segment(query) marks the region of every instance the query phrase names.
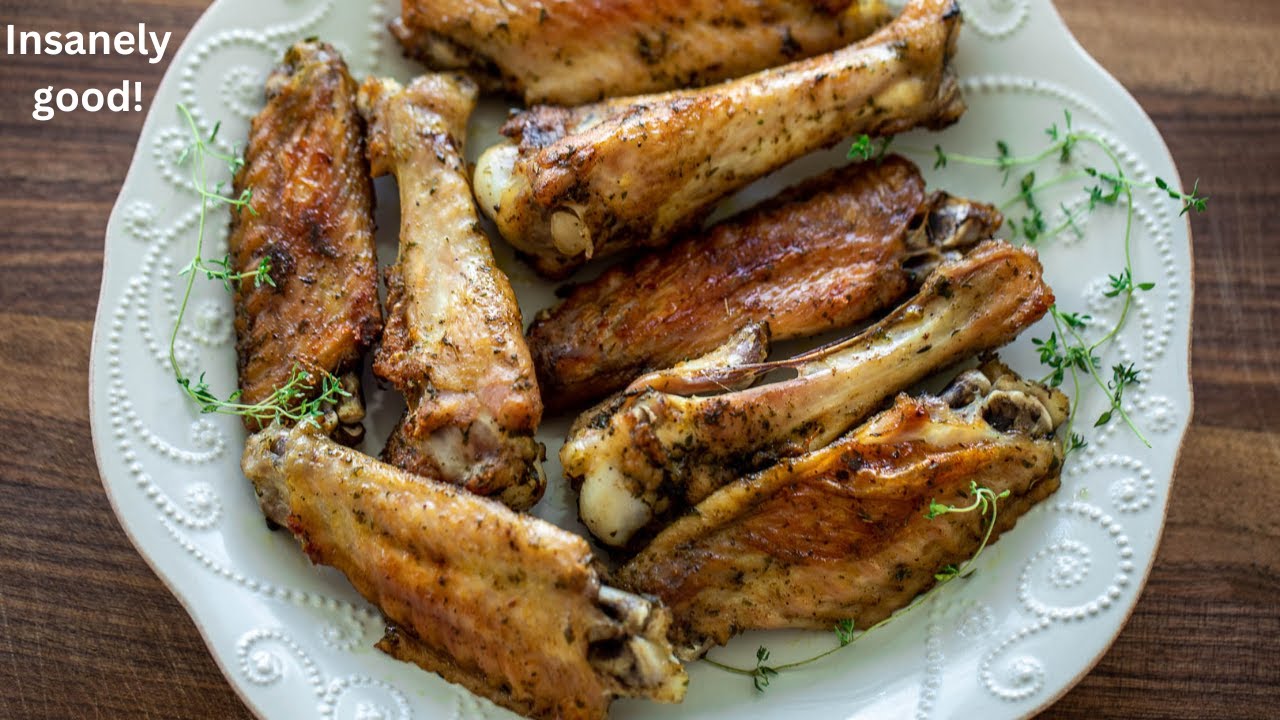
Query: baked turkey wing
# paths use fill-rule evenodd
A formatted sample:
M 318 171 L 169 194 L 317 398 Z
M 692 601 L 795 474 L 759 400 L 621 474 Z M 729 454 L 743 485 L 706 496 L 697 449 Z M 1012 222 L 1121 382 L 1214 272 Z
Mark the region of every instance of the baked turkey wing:
M 587 525 L 606 545 L 623 546 L 638 531 L 696 504 L 726 483 L 774 463 L 825 446 L 870 414 L 886 398 L 965 358 L 1001 347 L 1044 315 L 1054 300 L 1034 251 L 1014 247 L 1002 241 L 988 240 L 958 259 L 940 264 L 918 293 L 877 324 L 848 339 L 784 361 L 740 365 L 693 363 L 684 371 L 666 371 L 638 379 L 626 391 L 579 416 L 559 454 L 567 477 L 581 485 L 580 514 Z M 739 390 L 723 391 L 758 379 L 779 368 L 795 370 L 795 377 Z
M 267 517 L 291 530 L 313 562 L 337 567 L 395 626 L 379 646 L 399 659 L 411 661 L 505 707 L 536 718 L 600 719 L 614 697 L 647 697 L 664 702 L 680 702 L 688 680 L 666 637 L 671 615 L 660 605 L 603 584 L 583 538 L 451 485 L 414 475 L 327 440 L 307 425 L 291 429 L 273 426 L 248 439 L 241 467 L 254 484 Z
M 961 23 L 956 0 L 911 0 L 896 20 L 859 43 L 828 53 L 706 88 L 624 98 L 574 108 L 539 106 L 511 118 L 502 130 L 510 139 L 486 150 L 476 163 L 475 184 L 482 211 L 492 217 L 503 237 L 529 257 L 540 273 L 560 278 L 587 260 L 636 246 L 659 246 L 672 240 L 674 233 L 695 227 L 716 203 L 750 182 L 811 151 L 827 147 L 861 133 L 892 134 L 920 126 L 939 128 L 954 122 L 965 108 L 948 65 Z
M 233 208 L 228 245 L 233 271 L 252 275 L 264 260 L 269 264 L 271 283 L 242 280 L 235 291 L 235 322 L 241 402 L 255 404 L 266 400 L 298 370 L 317 376 L 326 373 L 340 377 L 357 400 L 361 358 L 378 337 L 383 323 L 378 302 L 372 187 L 365 155 L 364 125 L 356 109 L 356 86 L 338 52 L 325 43 L 306 41 L 292 46 L 266 81 L 267 106 L 253 119 L 243 165 L 234 177 L 234 196 L 251 187 L 251 210 Z M 350 443 L 362 437 L 360 404 L 345 403 L 339 437 Z M 259 421 L 245 417 L 246 428 L 258 430 Z
M 661 0 L 403 0 L 400 17 L 391 23 L 391 30 L 409 54 L 438 70 L 468 70 L 490 89 L 503 89 L 522 96 L 526 103 L 579 104 L 621 95 L 631 95 L 703 85 L 832 50 L 864 37 L 891 17 L 881 0 L 740 0 L 715 1 Z
M 666 529 L 614 576 L 625 588 L 659 597 L 675 614 L 671 635 L 679 654 L 690 659 L 746 630 L 788 628 L 828 629 L 846 619 L 862 630 L 889 616 L 935 584 L 935 575 L 947 565 L 958 565 L 977 552 L 991 517 L 974 512 L 925 517 L 931 500 L 959 507 L 970 505 L 970 483 L 1008 497 L 998 500 L 992 540 L 1012 527 L 1019 517 L 1058 488 L 1063 449 L 1054 432 L 1067 416 L 1067 400 L 1062 393 L 1022 379 L 998 362 L 964 374 L 938 398 L 899 396 L 892 407 L 827 447 L 723 487 Z
M 517 510 L 529 507 L 541 497 L 545 484 L 541 468 L 542 446 L 533 438 L 541 418 L 542 405 L 517 303 L 508 279 L 496 265 L 487 237 L 481 232 L 464 165 L 462 143 L 477 94 L 477 87 L 462 75 L 424 75 L 405 87 L 389 79 L 368 78 L 360 88 L 359 105 L 369 123 L 369 149 L 374 175 L 395 174 L 401 198 L 400 244 L 396 264 L 387 271 L 387 327 L 374 358 L 373 372 L 403 393 L 409 408 L 391 434 L 382 458 L 416 474 L 459 484 L 478 494 L 498 497 Z
M 574 287 L 563 302 L 538 314 L 527 333 L 545 403 L 550 410 L 579 406 L 621 389 L 643 372 L 667 367 L 713 350 L 749 321 L 767 323 L 774 341 L 805 337 L 859 323 L 890 307 L 927 275 L 942 255 L 967 247 L 994 234 L 1003 219 L 994 207 L 937 193 L 927 197 L 922 177 L 913 163 L 898 155 L 878 161 L 845 166 L 807 181 L 704 232 L 694 232 L 672 246 L 611 269 L 590 282 Z

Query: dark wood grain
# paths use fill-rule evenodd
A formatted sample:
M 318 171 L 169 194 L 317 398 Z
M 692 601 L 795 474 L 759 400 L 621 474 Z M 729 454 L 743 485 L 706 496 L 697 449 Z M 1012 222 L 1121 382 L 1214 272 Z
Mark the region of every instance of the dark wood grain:
M 1280 77 L 1274 38 L 1280 27 L 1280 4 L 1272 0 L 1059 0 L 1060 9 L 1087 49 L 1132 91 L 1165 135 L 1184 178 L 1199 178 L 1212 197 L 1209 213 L 1193 218 L 1196 288 L 1192 359 L 1196 412 L 1175 478 L 1165 534 L 1148 586 L 1116 644 L 1085 679 L 1045 713 L 1060 718 L 1274 717 L 1280 704 L 1280 317 Z M 5 57 L 0 65 L 0 513 L 0 718 L 244 718 L 251 717 L 216 667 L 189 618 L 128 542 L 111 512 L 95 469 L 87 413 L 87 357 L 100 276 L 103 232 L 142 124 L 142 114 L 69 114 L 44 124 L 30 119 L 32 89 L 42 85 L 86 87 L 131 78 L 154 90 L 163 68 L 134 58 Z M 170 55 L 207 1 L 159 0 L 105 3 L 0 0 L 0 19 L 31 29 L 122 29 L 137 21 L 174 33 Z

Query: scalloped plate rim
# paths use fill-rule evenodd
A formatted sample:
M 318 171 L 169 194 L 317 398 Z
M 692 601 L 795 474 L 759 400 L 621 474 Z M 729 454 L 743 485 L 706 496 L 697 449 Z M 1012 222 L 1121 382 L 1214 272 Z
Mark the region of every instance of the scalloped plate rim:
M 1164 496 L 1161 509 L 1161 520 L 1158 524 L 1151 554 L 1145 562 L 1133 601 L 1125 608 L 1123 617 L 1109 639 L 1096 655 L 1056 692 L 1046 694 L 1046 698 L 1024 717 L 1032 717 L 1049 708 L 1073 689 L 1097 666 L 1114 644 L 1137 608 L 1154 566 L 1167 521 L 1168 507 L 1177 468 L 1194 415 L 1194 386 L 1192 382 L 1191 329 L 1187 334 L 1186 360 L 1186 395 L 1188 404 L 1186 420 L 1179 431 L 1169 482 L 1169 492 Z M 1065 21 L 1054 0 L 1049 0 L 1046 4 L 1076 55 L 1086 63 L 1131 105 L 1131 109 L 1147 124 L 1149 130 L 1158 140 L 1158 146 L 1173 171 L 1175 187 L 1184 187 L 1181 174 L 1169 148 L 1154 121 L 1128 89 L 1085 49 Z M 1188 314 L 1186 320 L 1189 328 L 1193 326 L 1194 314 L 1195 270 L 1192 229 L 1189 216 L 1184 214 L 1181 218 L 1186 230 L 1189 260 L 1187 266 L 1188 280 Z
M 100 430 L 94 389 L 98 378 L 96 359 L 101 351 L 104 322 L 103 302 L 108 296 L 108 279 L 111 269 L 110 238 L 115 236 L 121 222 L 120 213 L 126 201 L 126 190 L 139 172 L 139 161 L 144 155 L 143 139 L 151 128 L 160 123 L 152 105 L 148 105 L 142 128 L 118 195 L 112 206 L 103 238 L 103 271 L 91 337 L 87 394 L 92 446 L 100 480 L 116 520 L 130 542 L 147 565 L 179 603 L 198 632 L 207 651 L 229 686 L 258 719 L 267 720 L 267 715 L 240 682 L 236 682 L 230 668 L 215 649 L 211 626 L 201 621 L 192 602 L 174 577 L 160 566 L 159 562 L 143 545 L 122 512 L 115 490 L 109 481 L 100 446 Z M 192 25 L 181 43 L 175 50 L 151 100 L 177 71 L 177 61 L 190 44 L 197 42 L 200 32 L 221 0 L 212 0 Z

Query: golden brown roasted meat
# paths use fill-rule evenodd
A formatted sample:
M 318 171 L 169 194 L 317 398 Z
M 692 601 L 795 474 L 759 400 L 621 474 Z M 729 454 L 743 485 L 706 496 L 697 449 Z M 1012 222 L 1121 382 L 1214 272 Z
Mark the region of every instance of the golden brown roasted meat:
M 976 553 L 991 517 L 975 512 L 925 517 L 931 500 L 959 507 L 970 505 L 970 482 L 1010 496 L 997 502 L 992 539 L 1012 527 L 1019 517 L 1058 488 L 1063 449 L 1053 432 L 1067 418 L 1067 400 L 1060 392 L 1022 380 L 997 361 L 963 375 L 940 398 L 899 396 L 893 406 L 830 446 L 728 485 L 698 504 L 695 511 L 677 520 L 615 575 L 624 588 L 658 596 L 675 614 L 671 637 L 686 660 L 738 633 L 755 629 L 799 628 L 826 629 L 847 618 L 865 630 L 935 584 L 935 574 L 950 564 L 959 564 Z
M 698 361 L 636 380 L 627 390 L 577 418 L 560 453 L 566 477 L 581 485 L 580 513 L 584 522 L 604 544 L 625 546 L 636 532 L 701 501 L 724 484 L 775 463 L 825 446 L 874 411 L 884 399 L 965 358 L 1000 347 L 1044 315 L 1054 300 L 1035 252 L 990 239 L 959 259 L 941 264 L 917 294 L 877 324 L 851 338 L 781 362 L 739 364 Z M 740 390 L 722 391 L 758 379 L 776 369 L 793 369 L 795 377 Z M 733 342 L 749 347 L 760 344 L 755 340 L 739 338 Z M 762 355 L 758 352 L 740 352 L 738 361 Z
M 724 342 L 747 321 L 766 322 L 775 341 L 810 336 L 863 321 L 891 305 L 928 273 L 940 255 L 990 237 L 1003 219 L 994 207 L 937 194 L 928 198 L 918 169 L 907 159 L 892 155 L 881 162 L 845 166 L 798 185 L 770 201 L 628 265 L 617 266 L 592 281 L 573 288 L 565 301 L 539 314 L 527 333 L 545 403 L 551 409 L 575 407 L 620 389 L 642 373 L 705 354 Z
M 508 279 L 496 265 L 487 239 L 481 231 L 464 169 L 462 143 L 478 90 L 464 75 L 424 75 L 403 89 L 394 80 L 370 78 L 360 87 L 359 106 L 369 123 L 369 150 L 374 174 L 395 173 L 401 197 L 400 247 L 396 264 L 387 273 L 387 326 L 374 360 L 374 373 L 403 392 L 409 407 L 389 439 L 382 458 L 416 474 L 459 484 L 478 494 L 496 496 L 515 509 L 526 509 L 539 499 L 546 484 L 541 471 L 542 446 L 533 438 L 543 412 L 534 371 L 523 333 L 520 312 Z
M 437 70 L 466 69 L 489 86 L 522 95 L 526 102 L 574 105 L 606 98 L 703 85 L 835 49 L 866 36 L 890 17 L 881 0 L 729 0 L 721 2 L 674 0 L 402 0 L 401 16 L 390 27 L 407 52 Z
M 539 106 L 511 118 L 502 130 L 510 139 L 485 151 L 476 164 L 475 187 L 482 210 L 494 219 L 503 237 L 529 257 L 541 274 L 559 278 L 587 260 L 638 245 L 661 245 L 670 241 L 675 233 L 696 226 L 717 202 L 745 185 L 800 156 L 860 134 L 890 134 L 921 126 L 936 128 L 951 124 L 965 109 L 948 65 L 961 23 L 955 0 L 911 0 L 897 19 L 863 41 L 840 50 L 706 88 L 624 98 L 573 108 Z
M 411 661 L 512 710 L 537 718 L 602 719 L 614 697 L 647 697 L 664 702 L 681 701 L 688 680 L 666 637 L 671 615 L 660 605 L 602 584 L 586 541 L 553 525 L 443 483 L 413 475 L 331 442 L 305 425 L 289 430 L 274 425 L 249 439 L 242 464 L 245 473 L 254 483 L 266 516 L 292 530 L 313 562 L 334 566 L 396 626 L 378 646 L 398 658 Z
M 357 399 L 361 357 L 377 338 L 383 325 L 378 302 L 372 188 L 365 154 L 363 123 L 356 109 L 356 87 L 340 55 L 329 45 L 309 40 L 294 45 L 266 81 L 267 106 L 253 119 L 243 165 L 234 177 L 234 196 L 252 187 L 251 211 L 233 211 L 228 244 L 232 266 L 237 273 L 252 273 L 266 259 L 273 284 L 241 281 L 235 294 L 240 399 L 248 404 L 265 401 L 299 369 L 312 374 L 348 375 L 343 381 Z M 357 402 L 345 404 L 341 438 L 352 443 L 361 437 L 363 410 Z M 249 430 L 258 430 L 257 420 L 244 418 Z

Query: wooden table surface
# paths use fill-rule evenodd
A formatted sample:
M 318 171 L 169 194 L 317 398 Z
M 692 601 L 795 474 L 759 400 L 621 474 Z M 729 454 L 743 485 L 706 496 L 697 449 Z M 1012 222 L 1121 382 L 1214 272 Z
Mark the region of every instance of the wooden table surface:
M 1195 305 L 1192 362 L 1196 410 L 1175 477 L 1165 533 L 1151 576 L 1129 624 L 1095 669 L 1046 713 L 1062 718 L 1275 717 L 1280 714 L 1280 321 L 1280 51 L 1280 3 L 1275 0 L 1058 0 L 1060 9 L 1084 46 L 1131 90 L 1160 128 L 1185 179 L 1198 178 L 1211 197 L 1208 213 L 1194 217 Z M 88 416 L 87 368 L 106 220 L 129 164 L 143 114 L 69 114 L 42 125 L 30 119 L 31 92 L 39 85 L 104 86 L 125 78 L 142 80 L 149 97 L 164 69 L 135 58 L 5 57 L 0 66 L 0 668 L 0 718 L 240 718 L 251 717 L 211 659 L 190 619 L 125 538 L 106 500 L 94 461 Z M 0 18 L 25 30 L 120 29 L 145 20 L 149 29 L 174 31 L 169 57 L 208 0 L 139 0 L 90 4 L 72 0 L 0 0 Z

